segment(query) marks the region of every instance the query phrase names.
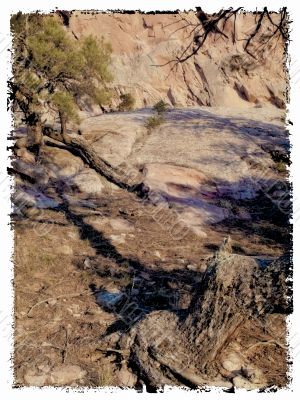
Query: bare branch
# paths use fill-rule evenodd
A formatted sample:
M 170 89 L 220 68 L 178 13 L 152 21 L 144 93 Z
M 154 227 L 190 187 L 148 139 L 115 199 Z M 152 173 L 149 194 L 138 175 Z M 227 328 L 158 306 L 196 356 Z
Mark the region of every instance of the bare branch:
M 170 36 L 183 29 L 191 28 L 186 38 L 189 39 L 192 35 L 194 39 L 190 41 L 180 55 L 176 56 L 171 60 L 163 64 L 155 65 L 160 67 L 172 64 L 171 72 L 175 66 L 186 61 L 197 54 L 206 42 L 207 38 L 213 35 L 216 35 L 228 40 L 229 38 L 224 30 L 229 20 L 233 17 L 233 25 L 232 40 L 234 44 L 237 41 L 245 41 L 244 49 L 252 58 L 257 59 L 250 48 L 255 38 L 259 35 L 263 28 L 263 22 L 265 18 L 269 21 L 274 30 L 267 39 L 262 44 L 257 47 L 256 51 L 268 43 L 279 35 L 284 41 L 287 41 L 289 36 L 288 23 L 288 16 L 286 6 L 279 10 L 280 18 L 279 24 L 275 23 L 266 6 L 264 7 L 262 12 L 257 12 L 255 16 L 255 25 L 253 30 L 246 38 L 240 39 L 236 39 L 236 22 L 237 16 L 243 9 L 243 7 L 222 9 L 217 13 L 209 15 L 204 12 L 201 7 L 196 7 L 196 16 L 199 22 L 200 23 L 194 24 L 182 16 L 180 20 L 168 25 L 167 26 L 184 21 L 185 25 L 181 26 L 174 31 Z

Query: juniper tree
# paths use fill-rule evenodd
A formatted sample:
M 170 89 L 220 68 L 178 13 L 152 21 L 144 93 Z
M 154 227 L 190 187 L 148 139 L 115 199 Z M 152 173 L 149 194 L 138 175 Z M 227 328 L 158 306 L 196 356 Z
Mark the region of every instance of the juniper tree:
M 119 110 L 122 111 L 132 111 L 134 107 L 135 103 L 135 99 L 132 94 L 128 93 L 124 93 L 126 94 L 121 94 L 120 99 L 121 99 L 121 103 L 119 105 Z
M 103 38 L 99 40 L 92 36 L 83 37 L 77 42 L 71 37 L 55 16 L 44 16 L 37 14 L 25 14 L 19 13 L 11 18 L 11 28 L 13 35 L 13 77 L 10 83 L 10 97 L 13 107 L 18 106 L 23 113 L 25 122 L 28 127 L 28 139 L 36 145 L 42 145 L 42 125 L 41 118 L 42 114 L 48 107 L 56 111 L 60 121 L 62 137 L 67 141 L 66 125 L 69 120 L 78 121 L 78 101 L 84 96 L 102 107 L 110 98 L 110 93 L 106 84 L 112 80 L 112 76 L 109 70 L 112 50 L 110 44 L 105 42 Z

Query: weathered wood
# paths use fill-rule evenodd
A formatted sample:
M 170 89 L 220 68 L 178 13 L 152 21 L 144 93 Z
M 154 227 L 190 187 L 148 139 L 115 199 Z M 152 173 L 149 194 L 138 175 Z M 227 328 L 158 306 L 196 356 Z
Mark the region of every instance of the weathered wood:
M 260 265 L 255 258 L 230 253 L 230 242 L 225 241 L 223 246 L 208 263 L 207 271 L 195 292 L 194 298 L 184 318 L 167 311 L 156 311 L 149 314 L 137 324 L 133 326 L 129 332 L 127 341 L 119 342 L 120 348 L 129 346 L 131 350 L 130 362 L 139 370 L 143 380 L 153 386 L 179 382 L 189 386 L 200 385 L 205 382 L 214 385 L 226 385 L 228 381 L 217 372 L 222 368 L 222 355 L 230 343 L 234 341 L 246 324 L 253 321 L 258 329 L 270 338 L 273 334 L 268 334 L 268 318 L 272 313 L 281 314 L 288 314 L 292 311 L 291 296 L 291 289 L 289 283 L 291 263 L 288 256 L 281 257 L 267 266 Z M 249 385 L 254 384 L 249 381 Z
M 287 314 L 291 312 L 291 299 L 288 284 L 288 279 L 290 271 L 290 264 L 288 256 L 282 257 L 266 267 L 261 267 L 254 258 L 231 254 L 230 250 L 225 248 L 230 244 L 226 241 L 223 246 L 211 261 L 200 287 L 189 309 L 189 315 L 182 327 L 188 337 L 190 342 L 195 344 L 200 350 L 201 356 L 199 368 L 205 370 L 206 366 L 213 361 L 227 342 L 232 339 L 239 326 L 251 318 L 260 319 L 265 318 L 270 314 L 276 312 Z
M 92 168 L 101 175 L 103 176 L 110 182 L 121 188 L 139 195 L 143 195 L 144 194 L 143 190 L 142 175 L 140 172 L 135 169 L 129 171 L 125 171 L 118 168 L 114 167 L 108 162 L 101 157 L 99 155 L 86 140 L 79 135 L 69 134 L 64 134 L 64 140 L 65 144 L 73 148 L 78 150 L 82 157 L 89 165 Z

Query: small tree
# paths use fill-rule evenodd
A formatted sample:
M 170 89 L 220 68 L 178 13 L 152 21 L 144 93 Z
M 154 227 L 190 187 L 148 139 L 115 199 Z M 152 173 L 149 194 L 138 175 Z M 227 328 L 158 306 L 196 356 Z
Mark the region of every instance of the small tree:
M 153 111 L 154 109 L 157 115 L 151 116 L 146 120 L 145 125 L 149 133 L 153 130 L 158 127 L 162 124 L 165 123 L 165 119 L 164 114 L 167 110 L 167 104 L 162 100 L 158 101 L 153 107 Z
M 160 101 L 156 103 L 153 107 L 153 108 L 158 114 L 162 114 L 167 111 L 167 107 L 168 105 L 162 100 L 160 100 Z
M 146 127 L 149 133 L 153 130 L 158 127 L 165 122 L 163 115 L 159 114 L 157 115 L 151 116 L 147 119 L 145 123 L 145 127 Z
M 124 93 L 126 94 L 121 94 L 121 97 L 120 95 L 121 102 L 119 106 L 119 110 L 122 111 L 129 111 L 133 110 L 135 103 L 135 98 L 129 93 Z
M 62 138 L 67 141 L 66 125 L 69 120 L 78 121 L 77 103 L 81 96 L 87 96 L 94 102 L 102 106 L 110 100 L 110 93 L 106 85 L 112 78 L 109 68 L 111 61 L 111 46 L 102 39 L 98 40 L 92 36 L 84 37 L 78 41 L 73 40 L 54 16 L 26 15 L 20 13 L 12 17 L 11 28 L 14 36 L 13 41 L 14 54 L 13 61 L 13 69 L 14 77 L 10 83 L 11 89 L 11 99 L 14 106 L 18 105 L 25 115 L 25 121 L 29 127 L 29 131 L 37 130 L 35 142 L 42 143 L 42 131 L 41 116 L 43 107 L 48 105 L 57 112 L 60 120 Z

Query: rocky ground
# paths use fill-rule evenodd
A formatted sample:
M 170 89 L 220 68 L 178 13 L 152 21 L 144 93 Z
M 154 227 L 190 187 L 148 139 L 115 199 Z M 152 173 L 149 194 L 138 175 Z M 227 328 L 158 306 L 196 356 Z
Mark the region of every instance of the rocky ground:
M 193 387 L 199 384 L 212 384 L 227 387 L 263 388 L 274 385 L 283 386 L 287 381 L 285 316 L 275 312 L 265 321 L 244 322 L 221 348 L 210 381 L 201 380 L 194 369 L 183 372 L 158 354 L 151 344 L 151 330 L 155 326 L 176 331 L 180 319 L 191 306 L 196 287 L 200 285 L 213 255 L 225 237 L 231 236 L 232 251 L 244 265 L 268 265 L 290 248 L 288 217 L 289 190 L 287 186 L 288 138 L 282 111 L 274 107 L 254 108 L 241 111 L 218 108 L 172 109 L 166 113 L 166 122 L 156 129 L 149 132 L 144 125 L 152 110 L 89 116 L 80 125 L 81 134 L 104 159 L 127 173 L 141 173 L 150 194 L 146 200 L 116 187 L 86 165 L 82 159 L 61 146 L 45 145 L 40 160 L 36 163 L 32 154 L 20 146 L 13 167 L 16 172 L 15 182 L 13 223 L 15 235 L 15 347 L 14 360 L 16 385 L 29 385 L 140 386 L 145 382 L 150 390 L 160 384 L 172 384 Z M 20 128 L 16 133 L 20 144 L 24 133 Z M 150 364 L 145 357 L 145 348 L 151 356 Z M 157 332 L 152 331 L 155 348 Z

